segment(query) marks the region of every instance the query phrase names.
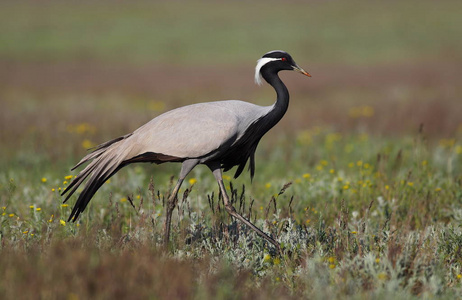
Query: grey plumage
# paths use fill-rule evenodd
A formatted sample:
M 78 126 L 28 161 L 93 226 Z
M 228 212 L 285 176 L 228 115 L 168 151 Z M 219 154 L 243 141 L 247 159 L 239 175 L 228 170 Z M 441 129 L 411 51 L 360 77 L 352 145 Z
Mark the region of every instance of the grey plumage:
M 278 100 L 271 106 L 261 106 L 238 100 L 230 100 L 193 104 L 169 111 L 153 119 L 133 132 L 100 145 L 95 150 L 84 157 L 73 169 L 90 162 L 77 176 L 63 192 L 68 194 L 65 199 L 66 202 L 82 183 L 89 177 L 84 189 L 80 194 L 69 218 L 75 221 L 84 210 L 93 196 L 103 183 L 121 168 L 133 162 L 149 162 L 158 164 L 166 162 L 183 162 L 180 177 L 169 200 L 165 227 L 167 243 L 168 241 L 171 214 L 175 205 L 176 195 L 184 178 L 197 164 L 205 164 L 212 170 L 219 184 L 228 212 L 255 230 L 260 235 L 278 247 L 277 243 L 236 212 L 228 200 L 221 176 L 221 169 L 228 170 L 237 165 L 235 177 L 240 175 L 248 160 L 251 177 L 253 177 L 255 168 L 254 155 L 258 143 L 262 136 L 280 120 L 287 109 L 289 96 L 287 90 L 276 74 L 281 70 L 295 70 L 305 75 L 311 76 L 297 66 L 288 53 L 281 51 L 272 51 L 264 55 L 257 65 L 256 78 L 261 76 L 276 89 Z

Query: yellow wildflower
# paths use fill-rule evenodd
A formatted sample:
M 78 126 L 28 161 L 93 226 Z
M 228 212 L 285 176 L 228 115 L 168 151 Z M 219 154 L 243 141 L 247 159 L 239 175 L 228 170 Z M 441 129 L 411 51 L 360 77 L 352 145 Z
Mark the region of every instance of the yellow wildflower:
M 364 106 L 353 107 L 349 109 L 348 113 L 349 117 L 353 118 L 357 118 L 364 117 L 369 118 L 373 116 L 375 112 L 373 107 L 366 105 L 362 105 Z
M 300 144 L 307 145 L 311 143 L 312 141 L 312 135 L 310 131 L 309 130 L 305 130 L 300 132 L 299 132 L 297 136 L 297 140 Z
M 62 207 L 68 207 L 68 204 L 61 204 Z
M 359 141 L 362 141 L 363 142 L 368 140 L 368 135 L 365 133 L 361 134 L 359 137 Z
M 354 149 L 354 145 L 352 144 L 348 144 L 344 147 L 344 151 L 347 153 L 351 153 Z
M 165 108 L 165 103 L 161 101 L 152 101 L 148 103 L 148 107 L 150 110 L 159 112 L 164 110 Z
M 455 147 L 455 150 L 456 154 L 462 154 L 462 145 L 459 145 Z
M 412 182 L 408 182 L 407 184 L 408 186 L 413 187 L 414 183 Z
M 41 211 L 41 208 L 40 207 L 35 209 L 37 210 L 35 211 L 39 211 L 37 212 Z
M 455 139 L 441 139 L 439 142 L 440 146 L 449 148 L 453 146 L 454 146 L 455 143 Z
M 42 176 L 41 181 L 42 183 L 46 183 L 47 182 L 47 178 L 43 177 Z
M 74 125 L 72 124 L 71 124 L 66 127 L 67 131 L 71 133 L 76 133 L 80 135 L 82 135 L 86 133 L 90 134 L 94 134 L 96 131 L 96 127 L 88 123 L 82 123 Z
M 329 257 L 328 260 L 329 263 L 333 264 L 335 261 L 335 257 Z
M 22 232 L 24 233 L 22 234 L 28 234 L 29 231 L 27 230 Z
M 375 261 L 376 263 L 380 263 L 380 258 L 376 258 Z
M 70 180 L 74 177 L 71 175 L 67 175 L 69 176 L 65 176 L 64 179 L 66 180 Z
M 435 192 L 440 192 L 442 189 L 440 187 L 436 187 L 438 188 L 435 188 Z
M 84 139 L 82 142 L 82 147 L 86 149 L 89 149 L 94 147 L 96 145 L 93 142 L 87 139 Z
M 16 216 L 15 215 L 14 213 L 11 213 L 7 216 L 12 217 Z
M 54 192 L 55 192 L 55 188 L 52 188 L 51 191 Z
M 266 188 L 270 188 L 271 187 L 271 183 L 266 183 L 265 186 Z
M 190 185 L 194 185 L 197 181 L 195 178 L 191 178 L 190 180 L 189 178 L 189 183 Z
M 334 169 L 330 169 L 329 173 L 330 172 L 332 174 L 336 173 L 335 172 L 335 170 Z
M 343 186 L 344 191 L 345 190 L 348 190 L 349 189 L 349 185 L 347 184 Z
M 128 200 L 126 199 L 128 198 L 124 197 L 120 199 L 120 202 L 125 202 Z
M 307 179 L 311 177 L 311 174 L 309 173 L 305 173 L 304 175 L 303 173 L 303 178 L 306 178 Z
M 363 165 L 363 162 L 360 160 L 356 162 L 356 165 L 360 167 L 361 166 Z
M 66 226 L 66 222 L 65 221 L 61 219 L 60 222 L 60 223 L 62 226 Z
M 350 233 L 354 234 L 357 234 L 357 231 L 353 231 Z
M 264 261 L 267 262 L 271 260 L 271 258 L 270 254 L 265 254 L 264 257 Z
M 333 269 L 337 266 L 334 264 L 330 264 L 329 267 L 331 269 Z
M 273 259 L 273 264 L 275 265 L 279 265 L 280 263 L 280 259 L 276 257 L 277 258 Z
M 365 117 L 372 117 L 374 114 L 374 108 L 370 106 L 363 106 L 362 109 L 362 115 Z
M 34 207 L 34 205 L 30 205 L 30 208 L 33 209 Z

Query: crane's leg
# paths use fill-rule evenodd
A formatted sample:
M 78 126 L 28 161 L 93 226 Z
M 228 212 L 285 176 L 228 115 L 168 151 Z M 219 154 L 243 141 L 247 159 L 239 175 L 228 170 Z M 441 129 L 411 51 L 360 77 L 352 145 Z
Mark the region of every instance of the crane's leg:
M 246 225 L 253 229 L 256 233 L 269 242 L 273 244 L 276 248 L 279 253 L 280 251 L 280 247 L 279 243 L 266 234 L 252 223 L 239 214 L 232 205 L 226 192 L 222 177 L 222 172 L 219 163 L 214 163 L 212 164 L 208 164 L 208 166 L 211 170 L 213 172 L 214 176 L 218 183 L 220 190 L 222 194 L 225 207 L 226 211 L 232 216 L 238 219 Z
M 172 214 L 177 202 L 177 195 L 182 183 L 187 175 L 188 175 L 193 168 L 197 165 L 199 161 L 194 159 L 183 161 L 180 173 L 179 178 L 168 200 L 166 208 L 166 217 L 164 227 L 164 246 L 166 247 L 168 246 L 170 231 Z

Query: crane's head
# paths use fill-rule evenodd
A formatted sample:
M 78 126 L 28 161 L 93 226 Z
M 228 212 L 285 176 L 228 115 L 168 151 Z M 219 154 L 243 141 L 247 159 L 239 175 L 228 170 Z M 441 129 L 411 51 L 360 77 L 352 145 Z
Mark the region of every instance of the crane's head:
M 311 77 L 311 75 L 296 64 L 292 57 L 288 53 L 284 51 L 279 50 L 275 50 L 267 53 L 262 56 L 257 62 L 255 73 L 255 80 L 256 84 L 261 85 L 262 83 L 262 77 L 261 73 L 263 69 L 267 69 L 271 70 L 276 73 L 282 70 L 289 70 L 296 71 L 306 76 Z

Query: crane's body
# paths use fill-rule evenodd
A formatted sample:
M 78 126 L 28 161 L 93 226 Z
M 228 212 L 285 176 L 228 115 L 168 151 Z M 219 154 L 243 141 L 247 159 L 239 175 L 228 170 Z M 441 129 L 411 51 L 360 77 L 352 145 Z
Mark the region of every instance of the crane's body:
M 157 117 L 138 129 L 133 134 L 137 140 L 146 142 L 137 150 L 141 153 L 145 152 L 166 153 L 172 156 L 183 158 L 201 158 L 201 162 L 206 161 L 209 156 L 222 151 L 226 151 L 240 140 L 248 127 L 267 113 L 272 108 L 258 106 L 247 102 L 235 100 L 230 100 L 226 101 L 222 101 L 194 104 L 175 109 L 165 113 Z M 191 115 L 196 121 L 192 123 L 188 121 Z M 213 116 L 208 112 L 213 111 Z
M 205 164 L 210 168 L 218 182 L 228 212 L 252 228 L 260 235 L 279 248 L 279 244 L 237 213 L 229 202 L 222 180 L 221 169 L 228 170 L 237 165 L 235 177 L 240 175 L 248 160 L 252 178 L 255 171 L 254 154 L 260 138 L 280 120 L 288 108 L 289 96 L 287 89 L 277 75 L 280 70 L 295 70 L 305 75 L 311 76 L 298 66 L 285 51 L 271 51 L 258 61 L 256 72 L 256 80 L 258 84 L 261 76 L 276 89 L 277 101 L 272 106 L 261 106 L 238 100 L 233 100 L 199 103 L 178 108 L 160 115 L 131 133 L 102 144 L 82 159 L 73 169 L 85 163 L 90 162 L 70 184 L 62 194 L 69 192 L 65 201 L 71 196 L 85 179 L 89 179 L 84 189 L 80 194 L 69 218 L 75 221 L 102 184 L 122 167 L 135 162 L 148 162 L 160 164 L 166 162 L 182 162 L 182 167 L 178 181 L 168 201 L 165 227 L 166 243 L 169 237 L 171 215 L 176 203 L 176 196 L 185 176 L 198 164 Z

